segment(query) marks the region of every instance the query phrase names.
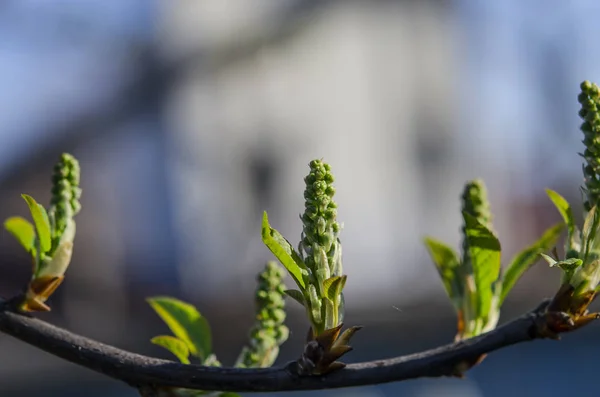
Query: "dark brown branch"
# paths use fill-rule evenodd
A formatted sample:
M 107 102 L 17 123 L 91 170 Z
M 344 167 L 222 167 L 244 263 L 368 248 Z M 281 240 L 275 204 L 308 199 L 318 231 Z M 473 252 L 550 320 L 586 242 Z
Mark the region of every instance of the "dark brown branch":
M 248 392 L 259 391 L 285 391 L 336 388 L 385 383 L 423 377 L 455 376 L 461 363 L 474 361 L 481 355 L 510 345 L 546 336 L 543 329 L 548 317 L 540 311 L 534 311 L 484 335 L 465 341 L 414 354 L 389 359 L 349 365 L 344 369 L 323 377 L 302 377 L 295 375 L 296 363 L 290 363 L 284 367 L 261 369 L 216 368 L 193 365 L 185 365 L 128 352 L 72 333 L 37 319 L 12 312 L 4 305 L 0 310 L 0 331 L 10 335 L 56 356 L 125 382 L 135 387 L 168 386 L 195 389 Z

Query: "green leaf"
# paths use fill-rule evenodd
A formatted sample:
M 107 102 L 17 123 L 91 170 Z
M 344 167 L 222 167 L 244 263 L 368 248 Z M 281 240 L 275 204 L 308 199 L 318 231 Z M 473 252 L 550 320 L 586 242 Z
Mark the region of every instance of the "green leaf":
M 336 298 L 340 295 L 343 288 L 345 284 L 347 278 L 346 274 L 342 276 L 337 276 L 331 277 L 327 279 L 323 282 L 323 292 L 324 296 L 332 302 L 336 302 Z
M 554 265 L 566 271 L 574 271 L 575 269 L 583 264 L 583 262 L 581 259 L 571 258 L 572 259 L 568 259 L 556 262 Z
M 428 237 L 424 239 L 426 247 L 436 267 L 441 278 L 446 291 L 451 300 L 459 299 L 463 294 L 463 288 L 458 276 L 458 271 L 461 265 L 459 257 L 455 250 L 440 241 Z
M 27 252 L 31 252 L 35 250 L 35 238 L 36 236 L 34 226 L 30 222 L 25 219 L 21 217 L 16 216 L 7 219 L 4 223 L 5 229 L 13 235 L 25 249 Z
M 146 299 L 151 306 L 166 324 L 176 337 L 187 343 L 190 353 L 195 356 L 203 360 L 211 353 L 211 348 L 212 344 L 210 327 L 207 320 L 200 314 L 194 306 L 190 304 L 171 297 L 155 297 Z
M 64 275 L 71 261 L 73 248 L 73 243 L 69 241 L 64 241 L 56 250 L 52 257 L 44 259 L 40 265 L 36 270 L 36 278 L 46 277 L 60 277 Z
M 589 291 L 594 290 L 597 288 L 600 281 L 600 260 L 596 259 L 577 269 L 573 272 L 573 276 L 569 282 L 576 289 L 573 292 L 573 297 L 577 298 Z
M 511 261 L 508 266 L 502 282 L 502 290 L 500 298 L 500 305 L 507 295 L 522 275 L 533 265 L 539 260 L 539 255 L 553 248 L 556 244 L 564 227 L 564 223 L 559 223 L 546 230 L 540 239 L 516 255 Z
M 233 392 L 221 392 L 223 393 L 219 394 L 219 397 L 240 397 L 242 396 L 238 394 Z
M 40 242 L 40 246 L 43 253 L 48 252 L 51 248 L 51 237 L 50 226 L 47 214 L 44 208 L 34 200 L 31 196 L 24 194 L 21 195 L 27 203 L 31 213 L 35 226 L 37 232 L 37 236 Z
M 276 230 L 270 227 L 266 210 L 263 215 L 262 228 L 262 238 L 263 242 L 288 271 L 298 286 L 303 290 L 306 288 L 302 274 L 302 270 L 299 263 L 303 263 L 296 253 L 296 256 L 290 243 Z
M 297 290 L 285 290 L 284 292 L 285 294 L 299 303 L 303 306 L 305 306 L 305 300 L 303 295 L 301 291 Z
M 565 198 L 558 193 L 550 189 L 546 189 L 547 194 L 561 215 L 564 221 L 567 225 L 569 239 L 575 234 L 576 227 L 573 214 L 570 205 Z
M 478 220 L 467 212 L 463 212 L 465 224 L 465 230 L 469 253 L 470 258 L 473 270 L 477 296 L 477 318 L 486 319 L 490 311 L 493 295 L 492 285 L 499 277 L 501 265 L 500 259 L 501 253 L 500 243 L 494 233 L 477 221 Z
M 591 248 L 595 245 L 595 241 L 597 236 L 598 228 L 600 224 L 600 214 L 597 210 L 597 206 L 593 206 L 588 213 L 585 219 L 582 231 L 583 247 L 582 251 L 583 253 L 583 260 L 586 261 Z
M 190 364 L 189 357 L 190 352 L 187 344 L 182 340 L 172 336 L 166 335 L 158 336 L 151 339 L 151 343 L 162 347 L 168 350 L 178 358 L 181 363 L 186 364 Z
M 540 252 L 540 256 L 548 263 L 550 267 L 553 267 L 559 262 L 547 254 L 541 253 Z

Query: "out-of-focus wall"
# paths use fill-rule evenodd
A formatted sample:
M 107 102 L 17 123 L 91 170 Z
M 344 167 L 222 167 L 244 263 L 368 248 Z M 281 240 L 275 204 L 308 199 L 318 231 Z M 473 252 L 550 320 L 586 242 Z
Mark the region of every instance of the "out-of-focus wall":
M 418 299 L 438 288 L 433 266 L 424 268 L 425 252 L 420 241 L 426 232 L 457 244 L 460 221 L 459 196 L 465 179 L 480 175 L 464 166 L 473 163 L 469 149 L 453 134 L 457 120 L 456 83 L 459 51 L 454 23 L 436 2 L 334 2 L 308 14 L 293 33 L 253 49 L 244 57 L 209 70 L 203 67 L 183 75 L 173 90 L 168 103 L 170 166 L 174 176 L 174 198 L 178 230 L 182 233 L 180 272 L 185 291 L 203 298 L 232 294 L 231 285 L 241 294 L 251 294 L 252 284 L 245 283 L 270 255 L 258 238 L 262 209 L 269 211 L 271 222 L 293 242 L 299 239 L 301 225 L 297 215 L 303 211 L 302 184 L 310 159 L 322 157 L 332 164 L 336 180 L 339 219 L 346 224 L 342 234 L 346 272 L 353 275 L 347 286 L 349 303 L 364 308 Z M 246 1 L 236 5 L 237 13 L 229 14 L 229 7 L 187 2 L 165 8 L 163 24 L 165 51 L 176 58 L 169 44 L 199 42 L 219 48 L 217 43 L 244 43 L 261 24 L 268 24 L 267 12 Z M 480 171 L 497 185 L 507 178 L 502 169 Z M 499 211 L 506 205 L 506 189 L 495 189 L 494 204 Z M 511 226 L 505 217 L 496 221 L 501 230 Z M 198 23 L 198 14 L 211 21 L 215 26 Z M 244 15 L 244 24 L 238 25 L 238 15 Z M 418 281 L 420 290 L 409 288 Z

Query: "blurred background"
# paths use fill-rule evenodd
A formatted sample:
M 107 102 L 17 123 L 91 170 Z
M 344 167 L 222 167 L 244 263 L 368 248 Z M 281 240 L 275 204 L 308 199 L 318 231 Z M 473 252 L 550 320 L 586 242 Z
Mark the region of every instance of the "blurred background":
M 83 196 L 74 256 L 66 281 L 50 301 L 54 311 L 39 317 L 73 331 L 138 353 L 171 358 L 148 339 L 167 330 L 143 298 L 164 293 L 194 303 L 211 322 L 215 351 L 223 363 L 231 366 L 244 343 L 253 319 L 254 276 L 272 256 L 262 244 L 259 233 L 262 210 L 268 210 L 272 224 L 293 242 L 300 239 L 304 181 L 310 159 L 323 158 L 334 167 L 346 273 L 350 275 L 346 288 L 346 323 L 367 326 L 356 337 L 348 363 L 414 352 L 452 341 L 456 318 L 421 239 L 428 234 L 459 247 L 460 197 L 464 181 L 481 176 L 486 181 L 506 261 L 560 219 L 542 189 L 550 187 L 577 202 L 582 179 L 577 95 L 581 80 L 600 81 L 599 25 L 592 16 L 600 12 L 598 1 L 376 0 L 211 0 L 2 0 L 0 10 L 0 218 L 29 214 L 20 194 L 29 193 L 45 204 L 49 201 L 51 168 L 62 152 L 71 152 L 81 161 Z M 445 379 L 421 380 L 353 389 L 270 395 L 452 397 L 597 395 L 590 385 L 600 352 L 597 324 L 555 341 L 517 345 L 492 354 L 464 380 Z M 135 390 L 0 334 L 0 396 L 134 397 Z M 557 289 L 559 275 L 540 263 L 522 279 L 509 296 L 501 323 L 528 310 Z M 21 290 L 30 276 L 29 257 L 7 232 L 0 233 L 0 294 L 10 296 Z M 277 362 L 297 359 L 308 324 L 297 304 L 290 301 L 288 324 L 292 333 Z

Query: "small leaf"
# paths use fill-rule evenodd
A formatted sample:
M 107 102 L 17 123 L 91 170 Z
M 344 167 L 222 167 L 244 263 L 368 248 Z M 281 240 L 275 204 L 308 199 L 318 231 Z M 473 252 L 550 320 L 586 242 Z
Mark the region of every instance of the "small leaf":
M 340 295 L 343 288 L 345 284 L 347 278 L 346 274 L 342 276 L 337 276 L 331 277 L 327 279 L 323 282 L 323 292 L 324 296 L 330 300 L 330 301 L 335 302 L 337 297 Z
M 361 326 L 352 326 L 344 331 L 334 343 L 333 347 L 338 346 L 350 345 L 349 344 L 349 342 L 353 335 L 363 327 Z
M 151 339 L 151 343 L 162 347 L 166 349 L 176 356 L 182 364 L 190 364 L 189 357 L 190 352 L 187 343 L 175 337 L 167 335 L 163 335 L 161 336 L 157 336 Z
M 490 310 L 493 296 L 492 285 L 499 277 L 501 265 L 500 259 L 501 251 L 500 243 L 494 233 L 477 221 L 478 220 L 467 212 L 463 212 L 465 224 L 465 230 L 471 262 L 473 270 L 477 296 L 477 317 L 481 319 L 486 319 Z
M 540 256 L 548 263 L 550 267 L 554 267 L 557 263 L 558 261 L 546 254 L 542 253 L 540 253 Z
M 573 293 L 573 297 L 580 297 L 588 292 L 597 288 L 600 281 L 600 260 L 594 260 L 577 269 L 573 273 L 573 277 L 571 278 L 570 283 L 575 289 Z
M 49 251 L 51 247 L 51 237 L 50 226 L 47 214 L 44 208 L 35 201 L 31 196 L 24 194 L 21 195 L 27 203 L 29 207 L 35 226 L 40 243 L 41 250 L 45 253 Z
M 507 267 L 507 270 L 503 278 L 502 285 L 502 291 L 500 297 L 500 304 L 503 302 L 506 296 L 521 276 L 534 264 L 539 260 L 539 255 L 552 249 L 555 245 L 564 227 L 563 222 L 550 228 L 543 234 L 541 238 L 515 256 Z
M 73 243 L 69 241 L 64 241 L 56 250 L 52 258 L 43 262 L 37 271 L 36 278 L 45 277 L 62 277 L 66 271 L 70 263 L 73 249 Z
M 597 206 L 593 206 L 588 213 L 585 219 L 584 224 L 582 231 L 583 247 L 583 260 L 586 261 L 590 250 L 595 242 L 598 230 L 598 226 L 600 225 L 600 214 L 597 210 Z
M 560 267 L 564 270 L 573 270 L 582 265 L 583 261 L 580 259 L 574 258 L 570 258 L 572 259 L 567 259 L 559 262 L 555 265 Z
M 567 259 L 555 262 L 555 263 L 549 266 L 554 267 L 558 267 L 565 271 L 574 271 L 575 269 L 583 264 L 583 260 L 575 258 L 570 258 L 572 259 Z
M 302 270 L 298 263 L 302 263 L 300 259 L 297 255 L 293 255 L 294 251 L 289 242 L 276 230 L 270 227 L 266 210 L 263 215 L 262 228 L 262 238 L 263 242 L 288 271 L 298 286 L 303 290 L 306 288 L 302 274 Z
M 305 306 L 305 300 L 303 294 L 298 290 L 285 290 L 284 292 L 285 294 L 299 303 L 303 306 Z
M 207 321 L 197 310 L 193 305 L 174 298 L 166 297 L 155 297 L 146 299 L 151 306 L 166 324 L 176 337 L 187 343 L 190 353 L 195 356 L 203 360 L 211 353 L 211 333 L 209 325 Z
M 575 233 L 576 227 L 573 214 L 570 205 L 565 198 L 558 193 L 550 189 L 546 189 L 547 194 L 561 215 L 564 221 L 567 225 L 569 240 Z
M 36 236 L 34 226 L 30 222 L 25 219 L 21 217 L 16 216 L 7 219 L 4 223 L 5 229 L 13 235 L 25 249 L 28 253 L 34 251 L 35 245 L 35 238 Z
M 340 295 L 340 299 L 338 309 L 338 321 L 339 323 L 343 323 L 344 322 L 345 314 L 345 300 L 344 295 L 342 292 Z
M 321 311 L 322 303 L 318 296 L 316 288 L 313 284 L 309 284 L 307 291 L 308 291 L 308 296 L 310 307 L 310 313 L 312 322 L 314 327 L 322 323 L 322 318 Z
M 436 267 L 441 278 L 446 291 L 451 300 L 459 299 L 463 294 L 463 288 L 461 282 L 458 277 L 458 272 L 460 265 L 460 260 L 457 253 L 452 248 L 441 242 L 432 238 L 427 237 L 424 240 L 426 247 Z

